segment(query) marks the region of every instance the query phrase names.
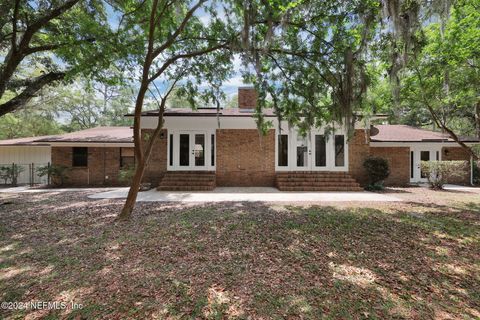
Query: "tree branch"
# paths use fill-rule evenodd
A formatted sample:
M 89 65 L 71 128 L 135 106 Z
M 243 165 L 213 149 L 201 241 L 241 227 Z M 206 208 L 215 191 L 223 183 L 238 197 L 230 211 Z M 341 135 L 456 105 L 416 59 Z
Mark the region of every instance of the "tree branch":
M 194 13 L 206 0 L 201 0 L 194 5 L 187 13 L 182 21 L 180 25 L 175 31 L 167 40 L 164 44 L 157 48 L 153 51 L 153 57 L 157 56 L 167 48 L 171 46 L 176 39 L 181 33 L 185 28 L 189 20 L 190 20 Z
M 65 76 L 65 72 L 52 72 L 47 74 L 42 75 L 32 80 L 28 85 L 20 94 L 8 101 L 0 105 L 0 116 L 2 116 L 17 109 L 18 107 L 23 105 L 36 95 L 36 94 L 41 88 L 50 83 L 63 79 Z

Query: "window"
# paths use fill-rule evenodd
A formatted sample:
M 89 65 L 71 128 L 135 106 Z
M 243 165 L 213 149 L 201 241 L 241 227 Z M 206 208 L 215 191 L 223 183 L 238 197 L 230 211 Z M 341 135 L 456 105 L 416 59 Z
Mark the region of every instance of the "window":
M 344 135 L 335 135 L 335 140 L 334 138 L 335 144 L 335 165 L 336 167 L 340 167 L 345 166 L 345 140 Z
M 309 159 L 308 158 L 308 142 L 306 137 L 302 137 L 301 135 L 297 135 L 297 142 L 296 149 L 297 155 L 296 153 L 297 159 L 297 167 L 307 167 Z
M 414 176 L 414 153 L 412 150 L 410 153 L 410 171 L 411 175 L 410 175 L 413 180 Z
M 423 161 L 430 161 L 430 152 L 428 151 L 421 151 L 420 154 L 420 160 Z M 427 178 L 428 176 L 428 175 L 425 171 L 421 169 L 421 178 Z
M 120 148 L 120 167 L 124 168 L 125 167 L 134 167 L 135 163 L 134 150 L 133 148 Z
M 213 133 L 211 136 L 211 165 L 214 166 L 215 166 L 215 136 Z
M 182 166 L 189 166 L 190 164 L 190 135 L 188 134 L 180 134 L 179 137 L 180 141 L 179 146 L 179 165 Z
M 195 134 L 194 141 L 194 150 L 195 166 L 204 166 L 205 164 L 205 135 L 203 134 Z
M 169 165 L 172 166 L 173 166 L 173 134 L 170 134 L 169 137 Z
M 288 166 L 288 135 L 278 135 L 278 166 Z
M 320 167 L 325 167 L 326 165 L 326 140 L 324 135 L 315 135 L 315 166 Z
M 72 150 L 72 166 L 75 167 L 87 167 L 88 165 L 88 148 L 86 147 L 73 147 Z

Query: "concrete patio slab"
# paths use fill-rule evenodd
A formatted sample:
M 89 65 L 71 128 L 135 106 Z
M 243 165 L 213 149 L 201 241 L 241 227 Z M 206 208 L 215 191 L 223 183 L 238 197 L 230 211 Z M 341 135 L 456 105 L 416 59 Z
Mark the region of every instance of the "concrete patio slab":
M 230 201 L 235 202 L 239 201 L 264 202 L 324 202 L 331 201 L 338 202 L 361 201 L 374 202 L 395 201 L 402 201 L 401 199 L 393 196 L 369 192 L 282 192 L 274 188 L 257 188 L 253 187 L 245 188 L 230 188 L 222 187 L 212 191 L 192 192 L 170 192 L 151 190 L 144 192 L 138 194 L 137 202 L 221 202 Z M 126 198 L 128 192 L 128 188 L 119 188 L 115 190 L 88 195 L 90 199 L 107 199 Z

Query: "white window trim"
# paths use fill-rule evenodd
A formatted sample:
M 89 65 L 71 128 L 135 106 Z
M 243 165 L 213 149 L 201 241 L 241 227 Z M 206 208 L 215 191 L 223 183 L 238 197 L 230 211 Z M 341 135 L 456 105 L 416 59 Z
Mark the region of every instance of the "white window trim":
M 215 130 L 168 130 L 167 143 L 167 171 L 216 171 L 217 155 L 217 139 Z M 194 166 L 191 157 L 190 160 L 190 166 L 179 166 L 179 134 L 190 134 L 190 144 L 194 143 L 192 139 L 194 134 L 205 134 L 205 166 Z M 212 133 L 215 137 L 214 141 L 215 143 L 215 165 L 211 166 L 211 137 Z M 173 134 L 173 163 L 174 164 L 170 165 L 170 135 Z
M 298 134 L 295 129 L 287 130 L 282 130 L 280 133 L 277 128 L 275 131 L 275 170 L 280 172 L 291 171 L 322 171 L 347 172 L 349 167 L 349 151 L 348 138 L 346 132 L 337 130 L 334 134 L 327 135 L 326 146 L 327 153 L 326 156 L 326 166 L 322 167 L 318 167 L 314 165 L 315 146 L 314 139 L 315 135 L 324 135 L 324 130 L 312 130 L 310 134 L 307 135 L 309 142 L 309 166 L 300 168 L 296 166 L 296 156 L 295 152 L 296 148 L 296 139 Z M 335 166 L 335 154 L 334 135 L 344 135 L 345 157 L 345 161 L 344 166 Z M 286 135 L 288 136 L 288 166 L 278 166 L 278 160 L 279 151 L 278 148 L 278 140 L 279 134 Z

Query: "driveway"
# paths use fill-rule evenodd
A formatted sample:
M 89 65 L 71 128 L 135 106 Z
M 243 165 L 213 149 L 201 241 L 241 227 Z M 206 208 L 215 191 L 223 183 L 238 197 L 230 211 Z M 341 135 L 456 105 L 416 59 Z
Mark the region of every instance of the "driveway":
M 259 201 L 264 202 L 318 202 L 329 201 L 338 202 L 361 201 L 378 201 L 382 202 L 389 201 L 402 201 L 401 199 L 394 196 L 369 192 L 282 192 L 275 188 L 257 187 L 250 187 L 246 188 L 234 187 L 231 188 L 223 187 L 212 191 L 194 192 L 173 192 L 158 191 L 154 189 L 144 192 L 138 194 L 137 202 L 201 202 L 250 201 L 255 202 Z M 92 194 L 88 198 L 97 199 L 107 199 L 126 198 L 128 192 L 128 188 L 119 188 L 114 190 Z

